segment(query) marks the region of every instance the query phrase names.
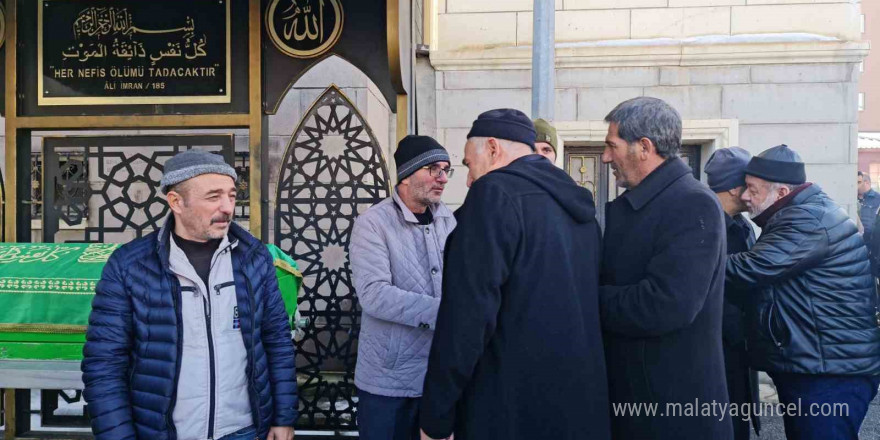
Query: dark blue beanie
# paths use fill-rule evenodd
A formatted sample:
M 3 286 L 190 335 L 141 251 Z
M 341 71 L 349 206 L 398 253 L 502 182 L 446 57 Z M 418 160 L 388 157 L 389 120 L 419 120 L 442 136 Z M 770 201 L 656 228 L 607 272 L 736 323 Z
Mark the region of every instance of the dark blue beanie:
M 749 163 L 746 169 L 746 174 L 772 182 L 800 185 L 806 182 L 805 167 L 803 162 L 798 154 L 787 146 L 783 144 L 769 149 L 752 158 Z
M 475 137 L 492 137 L 522 143 L 530 146 L 533 151 L 535 150 L 536 131 L 532 120 L 526 116 L 523 112 L 513 109 L 497 109 L 484 112 L 474 121 L 471 129 L 467 136 L 468 139 Z
M 745 185 L 745 171 L 751 157 L 750 153 L 744 149 L 739 147 L 731 147 L 717 150 L 711 155 L 705 166 L 705 172 L 708 178 L 708 184 L 712 191 L 718 193 L 730 190 Z

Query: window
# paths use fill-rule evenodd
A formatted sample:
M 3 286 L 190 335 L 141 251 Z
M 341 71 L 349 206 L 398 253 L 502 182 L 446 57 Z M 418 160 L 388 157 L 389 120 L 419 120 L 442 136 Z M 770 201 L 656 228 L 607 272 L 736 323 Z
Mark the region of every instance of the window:
M 864 111 L 865 109 L 865 93 L 861 92 L 858 95 L 858 110 L 860 111 Z
M 877 189 L 880 182 L 880 163 L 869 163 L 869 173 L 871 180 L 873 188 Z
M 604 217 L 605 211 L 605 203 L 613 200 L 624 192 L 624 189 L 617 186 L 615 178 L 608 164 L 602 163 L 601 158 L 603 146 L 567 146 L 565 150 L 565 157 L 564 166 L 565 170 L 577 184 L 588 189 L 593 193 L 595 204 L 597 208 L 597 219 L 604 230 L 605 221 Z M 680 158 L 691 167 L 695 178 L 700 179 L 701 167 L 701 145 L 683 145 L 679 152 Z

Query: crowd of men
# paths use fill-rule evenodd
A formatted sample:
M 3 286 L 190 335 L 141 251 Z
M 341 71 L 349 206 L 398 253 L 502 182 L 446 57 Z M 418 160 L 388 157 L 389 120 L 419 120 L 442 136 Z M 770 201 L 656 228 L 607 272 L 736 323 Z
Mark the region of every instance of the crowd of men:
M 364 440 L 469 439 L 748 439 L 751 430 L 760 431 L 756 371 L 768 372 L 783 404 L 797 404 L 803 411 L 783 415 L 788 439 L 858 439 L 858 431 L 880 384 L 880 312 L 868 244 L 880 196 L 859 186 L 864 236 L 844 210 L 808 179 L 797 151 L 782 144 L 753 157 L 743 148 L 717 149 L 705 165 L 706 185 L 679 157 L 683 124 L 677 111 L 662 100 L 644 97 L 622 102 L 607 115 L 608 130 L 602 157 L 625 192 L 603 207 L 596 207 L 593 196 L 555 165 L 559 136 L 546 120 L 533 121 L 517 110 L 499 109 L 483 112 L 473 123 L 463 150 L 469 193 L 455 214 L 440 200 L 454 170 L 447 150 L 430 136 L 406 136 L 394 154 L 398 180 L 391 197 L 362 213 L 354 223 L 349 250 L 353 281 L 363 313 L 355 375 L 360 436 Z M 83 372 L 93 431 L 98 439 L 292 439 L 297 404 L 291 333 L 267 252 L 249 233 L 232 223 L 236 173 L 216 155 L 191 150 L 167 161 L 162 186 L 172 212 L 164 228 L 114 252 L 98 285 L 84 351 Z M 663 414 L 668 407 L 702 404 L 740 408 L 734 413 Z M 846 414 L 808 414 L 811 405 L 846 404 Z M 597 221 L 597 209 L 604 209 L 604 227 Z

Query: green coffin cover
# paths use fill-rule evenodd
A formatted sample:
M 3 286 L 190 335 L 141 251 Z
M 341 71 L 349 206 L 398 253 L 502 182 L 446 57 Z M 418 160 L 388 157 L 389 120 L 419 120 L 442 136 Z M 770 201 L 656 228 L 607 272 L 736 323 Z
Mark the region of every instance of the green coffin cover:
M 95 288 L 107 259 L 121 245 L 117 244 L 39 243 L 0 243 L 0 359 L 78 360 L 82 358 L 82 347 Z M 296 309 L 297 297 L 302 280 L 295 261 L 275 246 L 267 245 L 274 260 L 279 284 L 288 314 L 292 317 Z

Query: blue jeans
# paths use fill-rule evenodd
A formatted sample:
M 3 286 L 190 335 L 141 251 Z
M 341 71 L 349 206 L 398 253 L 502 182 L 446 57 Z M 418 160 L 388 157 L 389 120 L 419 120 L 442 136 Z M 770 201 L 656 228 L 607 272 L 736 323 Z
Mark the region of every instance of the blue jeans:
M 257 434 L 254 426 L 249 426 L 251 427 L 244 428 L 233 433 L 227 435 L 217 440 L 253 440 L 257 438 Z
M 858 440 L 858 433 L 865 417 L 870 403 L 877 394 L 880 383 L 880 376 L 842 376 L 769 373 L 777 389 L 780 403 L 787 405 L 792 404 L 800 408 L 800 414 L 790 414 L 786 412 L 783 418 L 787 440 Z
M 418 419 L 419 413 L 419 398 L 392 397 L 382 396 L 368 393 L 362 390 L 358 389 L 357 423 L 361 440 L 419 440 L 420 434 Z

